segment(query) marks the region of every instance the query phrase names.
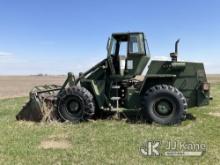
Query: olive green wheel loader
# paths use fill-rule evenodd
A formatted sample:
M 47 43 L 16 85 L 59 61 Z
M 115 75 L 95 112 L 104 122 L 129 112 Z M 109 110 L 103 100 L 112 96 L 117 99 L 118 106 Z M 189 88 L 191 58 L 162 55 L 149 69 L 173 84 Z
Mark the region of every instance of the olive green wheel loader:
M 150 54 L 146 38 L 142 32 L 133 32 L 131 33 L 114 33 L 108 41 L 107 46 L 107 57 L 87 71 L 79 74 L 76 79 L 72 73 L 68 73 L 68 77 L 62 86 L 52 85 L 47 85 L 35 87 L 30 93 L 30 99 L 16 117 L 19 120 L 31 120 L 35 121 L 50 120 L 70 121 L 75 123 L 88 120 L 101 111 L 119 111 L 134 110 L 141 111 L 144 119 L 161 124 L 166 125 L 178 124 L 186 118 L 187 108 L 199 106 L 209 105 L 209 94 L 210 86 L 207 80 L 203 63 L 187 62 L 177 60 L 178 54 L 178 47 L 179 39 L 175 45 L 175 52 L 170 54 L 171 60 L 167 61 L 153 60 L 150 61 Z

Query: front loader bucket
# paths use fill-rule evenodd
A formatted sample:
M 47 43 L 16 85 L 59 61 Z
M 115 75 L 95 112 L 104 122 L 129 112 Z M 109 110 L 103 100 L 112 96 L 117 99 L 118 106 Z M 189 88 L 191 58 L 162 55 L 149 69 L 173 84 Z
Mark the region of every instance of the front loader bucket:
M 30 100 L 25 104 L 27 105 L 24 105 L 20 112 L 16 115 L 16 119 L 18 120 L 22 120 L 33 121 L 40 122 L 43 118 L 42 108 L 42 104 L 40 102 L 37 98 L 30 98 Z
M 16 119 L 18 120 L 35 121 L 35 122 L 46 121 L 57 120 L 57 114 L 55 109 L 56 105 L 56 100 L 57 92 L 59 89 L 59 87 L 54 85 L 50 86 L 46 85 L 48 86 L 39 86 L 34 88 L 30 93 L 30 98 L 28 102 L 24 105 L 20 112 L 16 115 Z

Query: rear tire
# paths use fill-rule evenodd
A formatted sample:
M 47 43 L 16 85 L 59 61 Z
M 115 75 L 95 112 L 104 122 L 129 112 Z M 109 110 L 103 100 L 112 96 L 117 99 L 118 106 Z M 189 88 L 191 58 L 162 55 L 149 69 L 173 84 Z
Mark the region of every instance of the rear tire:
M 155 85 L 146 91 L 142 101 L 143 107 L 143 116 L 148 119 L 157 123 L 164 125 L 171 125 L 180 123 L 185 117 L 186 115 L 187 102 L 185 98 L 181 92 L 176 88 L 172 86 L 168 85 Z
M 89 119 L 94 115 L 95 111 L 95 105 L 92 94 L 86 89 L 82 87 L 77 86 L 73 86 L 65 89 L 60 93 L 58 100 L 58 106 L 57 108 L 59 117 L 63 120 L 67 121 L 76 122 L 85 121 Z

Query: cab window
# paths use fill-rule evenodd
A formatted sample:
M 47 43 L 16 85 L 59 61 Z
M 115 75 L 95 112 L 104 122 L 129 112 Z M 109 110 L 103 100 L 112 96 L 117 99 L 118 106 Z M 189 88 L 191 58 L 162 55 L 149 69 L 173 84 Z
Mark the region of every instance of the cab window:
M 129 54 L 145 54 L 144 42 L 143 35 L 139 34 L 132 34 L 134 35 L 130 35 L 129 48 Z

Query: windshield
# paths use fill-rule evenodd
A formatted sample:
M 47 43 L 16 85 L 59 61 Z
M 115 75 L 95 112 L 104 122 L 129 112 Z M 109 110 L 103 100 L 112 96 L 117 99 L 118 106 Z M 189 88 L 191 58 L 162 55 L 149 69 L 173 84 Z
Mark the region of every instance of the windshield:
M 146 55 L 150 56 L 150 54 L 147 42 L 144 38 L 144 35 L 142 34 L 130 34 L 128 38 L 128 36 L 118 36 L 115 38 L 114 36 L 111 38 L 109 50 L 109 55 L 125 55 L 129 54 Z M 127 48 L 128 45 L 128 50 Z

